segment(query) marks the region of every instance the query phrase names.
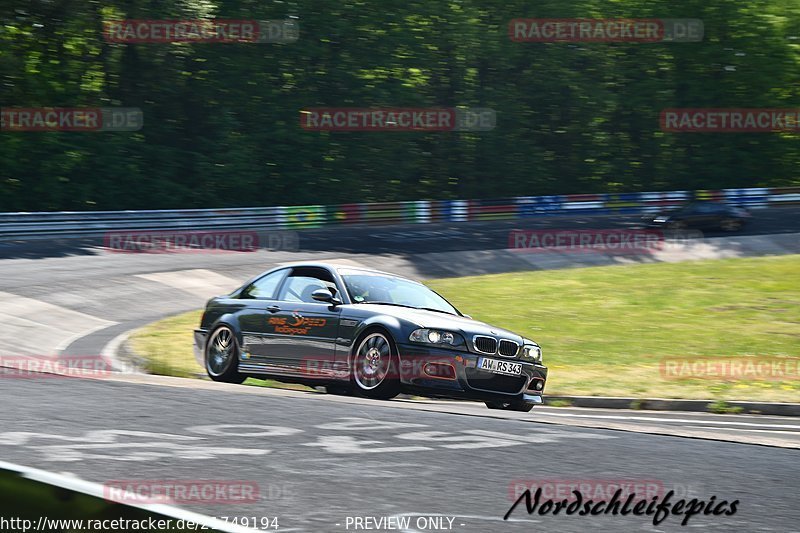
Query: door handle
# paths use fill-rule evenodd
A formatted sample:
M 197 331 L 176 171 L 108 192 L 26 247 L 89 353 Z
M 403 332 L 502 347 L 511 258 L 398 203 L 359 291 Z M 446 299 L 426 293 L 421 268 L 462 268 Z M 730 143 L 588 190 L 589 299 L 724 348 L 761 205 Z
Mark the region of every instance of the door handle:
M 269 313 L 274 313 L 280 311 L 280 307 L 276 305 L 272 305 L 267 307 L 267 311 L 271 312 Z

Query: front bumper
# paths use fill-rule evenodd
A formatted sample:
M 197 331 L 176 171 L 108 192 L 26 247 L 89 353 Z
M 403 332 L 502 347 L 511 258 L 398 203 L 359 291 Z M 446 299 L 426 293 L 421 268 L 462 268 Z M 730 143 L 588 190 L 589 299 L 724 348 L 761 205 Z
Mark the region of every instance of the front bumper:
M 545 366 L 509 357 L 482 355 L 466 352 L 436 348 L 415 344 L 400 344 L 398 348 L 400 355 L 400 380 L 404 388 L 432 396 L 485 400 L 511 399 L 522 400 L 529 403 L 541 403 L 547 377 L 547 370 Z M 482 357 L 514 362 L 522 364 L 522 373 L 518 376 L 491 373 L 477 368 L 478 359 Z

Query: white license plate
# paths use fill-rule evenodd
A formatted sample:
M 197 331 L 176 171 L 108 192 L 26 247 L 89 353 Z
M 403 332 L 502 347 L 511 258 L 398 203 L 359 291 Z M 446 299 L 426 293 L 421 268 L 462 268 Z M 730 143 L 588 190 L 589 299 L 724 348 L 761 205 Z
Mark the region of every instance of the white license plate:
M 481 357 L 478 361 L 478 369 L 485 370 L 497 374 L 516 375 L 520 375 L 522 371 L 522 364 L 513 362 Z

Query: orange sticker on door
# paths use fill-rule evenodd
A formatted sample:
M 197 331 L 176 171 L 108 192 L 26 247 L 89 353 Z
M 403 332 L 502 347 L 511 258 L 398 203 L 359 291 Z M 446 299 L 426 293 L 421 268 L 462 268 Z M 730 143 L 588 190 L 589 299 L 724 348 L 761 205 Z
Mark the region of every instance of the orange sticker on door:
M 295 320 L 289 324 L 287 318 L 281 317 L 270 317 L 267 322 L 275 327 L 275 333 L 294 335 L 307 335 L 312 329 L 325 326 L 327 320 L 323 318 L 311 318 L 303 316 L 296 310 L 291 317 Z

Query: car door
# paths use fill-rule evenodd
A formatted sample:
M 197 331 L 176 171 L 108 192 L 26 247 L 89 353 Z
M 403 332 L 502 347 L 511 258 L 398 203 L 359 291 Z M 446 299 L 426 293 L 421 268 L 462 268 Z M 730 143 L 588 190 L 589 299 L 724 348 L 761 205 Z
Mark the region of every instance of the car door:
M 321 287 L 338 293 L 340 289 L 327 269 L 319 267 L 294 267 L 282 283 L 275 306 L 271 306 L 266 309 L 267 341 L 272 364 L 281 368 L 283 372 L 311 377 L 324 377 L 332 373 L 335 360 L 336 342 L 339 328 L 340 308 L 329 304 L 313 300 L 310 295 Z
M 241 348 L 240 361 L 246 365 L 260 365 L 269 360 L 270 354 L 265 337 L 271 331 L 264 319 L 267 309 L 276 306 L 277 293 L 282 281 L 289 273 L 291 269 L 285 268 L 267 274 L 255 280 L 242 290 L 237 299 L 245 305 L 237 314 L 243 340 Z

